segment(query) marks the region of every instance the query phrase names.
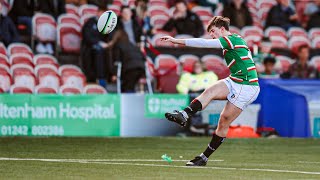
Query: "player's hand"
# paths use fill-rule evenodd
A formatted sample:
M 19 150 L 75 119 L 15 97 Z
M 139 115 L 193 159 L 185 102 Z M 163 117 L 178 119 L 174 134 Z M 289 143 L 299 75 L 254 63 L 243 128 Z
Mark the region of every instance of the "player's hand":
M 160 38 L 161 41 L 172 42 L 170 43 L 175 43 L 175 38 L 174 38 L 170 36 L 164 36 Z

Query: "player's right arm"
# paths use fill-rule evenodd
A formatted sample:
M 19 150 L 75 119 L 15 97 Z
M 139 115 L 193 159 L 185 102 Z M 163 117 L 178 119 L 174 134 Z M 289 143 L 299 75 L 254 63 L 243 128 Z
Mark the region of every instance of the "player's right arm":
M 170 36 L 166 36 L 159 38 L 164 41 L 168 41 L 172 43 L 177 44 L 183 45 L 191 47 L 206 48 L 218 48 L 222 49 L 223 47 L 220 41 L 221 40 L 215 39 L 209 39 L 197 38 L 181 39 L 177 39 Z

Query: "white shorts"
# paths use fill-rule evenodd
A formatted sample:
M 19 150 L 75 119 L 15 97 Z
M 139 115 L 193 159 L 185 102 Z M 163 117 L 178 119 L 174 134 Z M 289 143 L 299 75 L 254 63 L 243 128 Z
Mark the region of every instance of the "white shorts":
M 243 110 L 257 98 L 260 91 L 260 87 L 259 86 L 249 85 L 245 85 L 236 83 L 233 81 L 228 77 L 223 80 L 227 86 L 229 90 L 229 94 L 227 96 L 228 101 L 229 101 L 233 104 L 239 108 Z

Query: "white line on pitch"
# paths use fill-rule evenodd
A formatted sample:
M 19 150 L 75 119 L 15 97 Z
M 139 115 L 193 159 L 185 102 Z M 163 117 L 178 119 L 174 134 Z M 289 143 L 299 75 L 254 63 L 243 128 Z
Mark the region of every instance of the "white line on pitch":
M 54 159 L 30 158 L 10 158 L 0 157 L 0 161 L 6 161 L 4 160 L 13 161 L 49 161 L 60 162 L 64 162 L 73 161 L 71 162 L 78 161 L 76 162 L 80 161 L 99 162 L 106 162 L 104 161 L 113 162 L 165 162 L 164 160 L 156 159 Z M 190 160 L 176 159 L 172 159 L 172 161 L 179 162 L 186 162 Z M 221 160 L 217 159 L 215 160 L 210 160 L 208 161 L 215 162 L 222 162 L 225 160 Z
M 302 163 L 311 164 L 320 164 L 320 162 L 316 162 L 302 161 L 298 161 L 298 163 Z
M 231 170 L 252 171 L 269 172 L 290 173 L 303 174 L 320 175 L 320 172 L 296 171 L 294 170 L 286 170 L 266 169 L 262 169 L 256 168 L 252 169 L 246 168 L 238 168 L 218 167 L 191 167 L 183 166 L 171 165 L 151 164 L 131 163 L 124 163 L 112 162 L 108 162 L 94 161 L 96 162 L 91 161 L 91 162 L 84 159 L 45 159 L 25 158 L 0 158 L 0 160 L 5 161 L 36 161 L 57 162 L 62 162 L 79 163 L 83 163 L 88 164 L 86 163 L 97 164 L 116 165 L 120 165 L 139 166 L 160 167 L 181 168 L 189 168 L 210 169 Z

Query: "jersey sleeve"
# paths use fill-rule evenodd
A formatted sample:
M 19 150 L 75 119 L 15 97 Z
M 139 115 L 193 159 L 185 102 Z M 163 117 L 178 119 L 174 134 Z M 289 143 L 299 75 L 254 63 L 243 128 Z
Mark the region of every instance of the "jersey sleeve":
M 225 49 L 234 49 L 234 48 L 233 44 L 228 36 L 222 36 L 224 37 L 220 37 L 219 40 L 224 50 Z

